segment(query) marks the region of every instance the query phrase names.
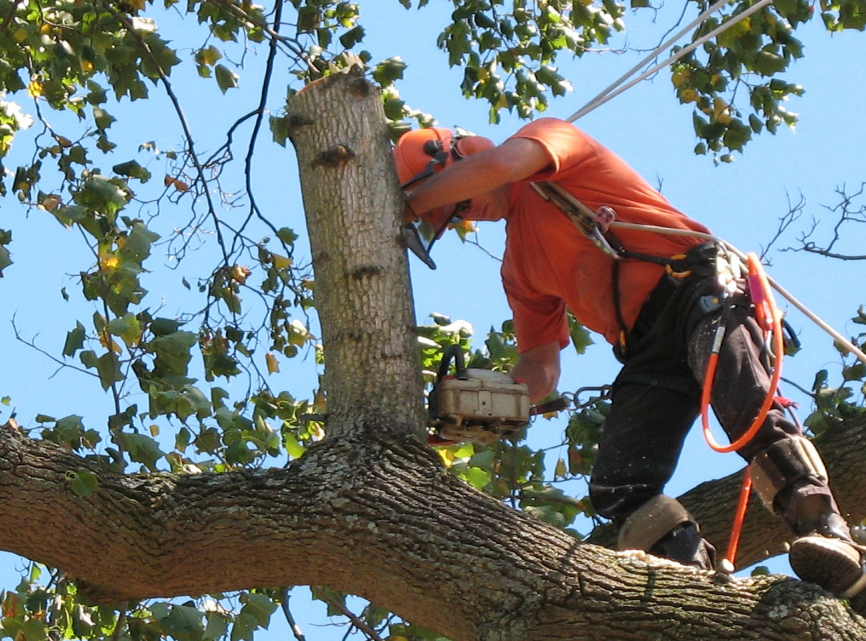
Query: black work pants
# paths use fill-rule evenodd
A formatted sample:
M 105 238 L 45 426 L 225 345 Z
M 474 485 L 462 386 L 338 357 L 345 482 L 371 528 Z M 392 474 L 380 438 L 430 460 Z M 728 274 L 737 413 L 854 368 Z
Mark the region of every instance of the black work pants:
M 765 363 L 764 338 L 744 293 L 734 293 L 713 309 L 712 301 L 719 292 L 716 276 L 692 276 L 678 283 L 666 275 L 646 302 L 630 338 L 625 363 L 613 385 L 611 409 L 605 424 L 590 483 L 590 493 L 596 512 L 620 524 L 647 500 L 661 493 L 673 473 L 687 433 L 700 411 L 700 399 L 705 369 L 719 321 L 724 314 L 726 328 L 712 388 L 711 403 L 714 413 L 732 442 L 745 433 L 754 420 L 768 393 L 770 378 Z M 802 433 L 778 403 L 774 403 L 757 435 L 737 452 L 748 461 L 773 443 Z M 833 499 L 825 482 L 812 478 L 796 487 L 796 499 L 815 492 Z M 779 497 L 790 504 L 791 491 Z M 786 514 L 788 506 L 779 504 L 780 512 Z

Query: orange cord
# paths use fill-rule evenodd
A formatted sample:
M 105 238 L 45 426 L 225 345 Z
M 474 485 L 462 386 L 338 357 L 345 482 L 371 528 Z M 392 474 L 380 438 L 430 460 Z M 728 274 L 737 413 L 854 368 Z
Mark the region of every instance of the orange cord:
M 715 441 L 710 429 L 708 411 L 720 344 L 720 339 L 714 347 L 707 365 L 701 401 L 701 414 L 703 433 L 708 444 L 714 451 L 722 453 L 734 452 L 740 449 L 750 441 L 760 429 L 773 403 L 781 373 L 784 350 L 783 336 L 780 314 L 775 302 L 765 274 L 759 260 L 755 254 L 748 254 L 748 262 L 750 272 L 754 271 L 761 285 L 772 319 L 772 330 L 774 341 L 775 359 L 772 377 L 767 395 L 757 416 L 746 432 L 739 438 L 727 446 L 721 445 Z
M 748 443 L 760 429 L 774 401 L 781 374 L 784 346 L 780 312 L 777 307 L 765 273 L 758 257 L 751 252 L 747 258 L 751 284 L 760 284 L 760 293 L 752 292 L 758 321 L 765 331 L 771 322 L 774 343 L 775 359 L 771 381 L 766 397 L 758 414 L 754 421 L 742 436 L 727 446 L 720 445 L 714 439 L 710 429 L 708 411 L 710 405 L 712 386 L 725 326 L 720 325 L 707 366 L 701 400 L 701 412 L 702 426 L 705 439 L 710 448 L 721 453 L 737 451 Z M 735 567 L 734 563 L 751 490 L 751 478 L 747 468 L 745 472 L 726 556 L 723 560 L 729 562 L 731 570 Z
M 727 551 L 724 559 L 730 562 L 731 567 L 735 567 L 735 561 L 744 521 L 750 496 L 752 484 L 751 477 L 747 468 L 744 475 L 730 539 L 729 539 Z

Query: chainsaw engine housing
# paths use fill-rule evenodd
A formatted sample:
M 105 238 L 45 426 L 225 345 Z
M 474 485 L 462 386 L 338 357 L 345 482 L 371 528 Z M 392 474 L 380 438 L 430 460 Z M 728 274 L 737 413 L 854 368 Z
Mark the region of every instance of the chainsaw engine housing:
M 457 377 L 444 377 L 437 382 L 429 398 L 430 426 L 437 430 L 440 438 L 447 440 L 476 442 L 482 444 L 488 444 L 513 433 L 528 424 L 530 408 L 529 391 L 527 385 L 515 383 L 508 375 L 488 370 L 470 368 L 460 371 Z

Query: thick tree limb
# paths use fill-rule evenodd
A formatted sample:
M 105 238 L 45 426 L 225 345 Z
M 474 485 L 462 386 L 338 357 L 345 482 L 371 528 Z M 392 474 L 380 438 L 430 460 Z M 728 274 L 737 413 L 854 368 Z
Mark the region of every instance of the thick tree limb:
M 193 475 L 121 475 L 110 473 L 59 448 L 4 427 L 0 457 L 0 548 L 64 569 L 93 598 L 108 602 L 150 597 L 219 592 L 259 586 L 314 584 L 352 592 L 455 639 L 645 638 L 707 639 L 712 638 L 765 639 L 864 638 L 866 622 L 813 586 L 781 577 L 739 581 L 687 568 L 638 553 L 617 553 L 577 542 L 564 533 L 502 505 L 449 476 L 424 444 L 337 440 L 316 446 L 288 469 Z M 86 469 L 99 476 L 99 488 L 84 498 L 73 493 L 66 474 Z

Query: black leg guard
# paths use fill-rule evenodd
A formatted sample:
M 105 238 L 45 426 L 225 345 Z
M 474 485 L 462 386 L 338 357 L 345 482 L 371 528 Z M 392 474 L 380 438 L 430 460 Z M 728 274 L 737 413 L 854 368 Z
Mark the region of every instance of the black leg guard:
M 662 495 L 656 495 L 627 518 L 620 531 L 618 545 L 620 550 L 639 549 L 687 565 L 709 570 L 714 569 L 715 549 L 700 536 L 697 524 L 685 508 L 675 499 Z

